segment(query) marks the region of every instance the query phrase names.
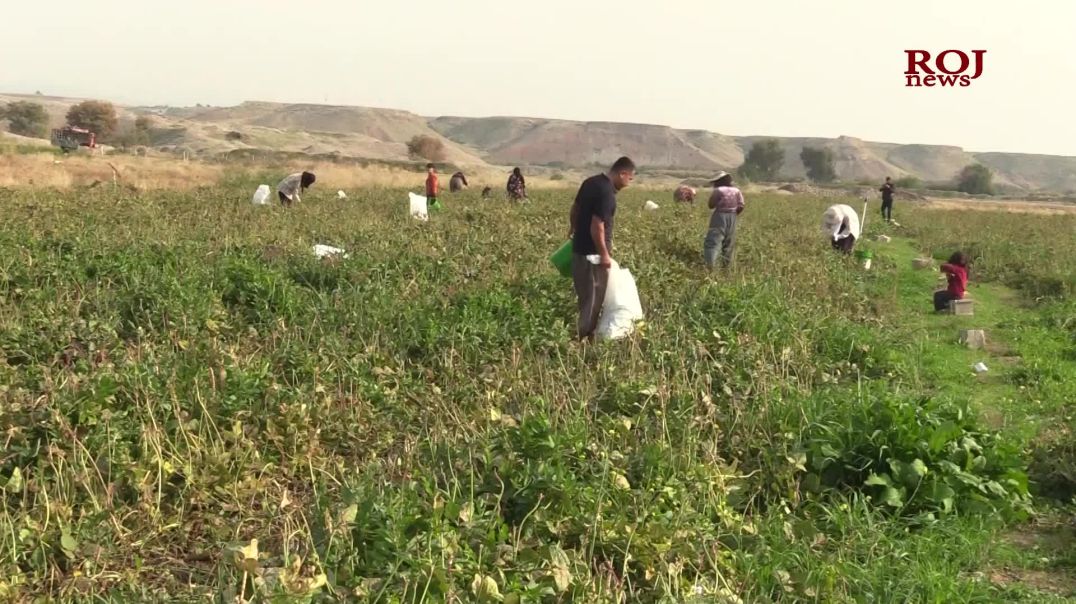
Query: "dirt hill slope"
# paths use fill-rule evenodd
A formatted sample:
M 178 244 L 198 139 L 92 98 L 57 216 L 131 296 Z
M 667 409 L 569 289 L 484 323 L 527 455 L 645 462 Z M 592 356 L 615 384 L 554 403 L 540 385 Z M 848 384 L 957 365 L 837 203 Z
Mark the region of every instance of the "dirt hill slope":
M 751 136 L 733 137 L 702 130 L 683 130 L 657 125 L 503 117 L 476 118 L 454 117 L 427 118 L 406 111 L 364 107 L 248 102 L 232 107 L 117 107 L 123 125 L 141 114 L 154 116 L 153 146 L 166 151 L 182 150 L 207 156 L 247 149 L 341 155 L 393 161 L 408 160 L 406 142 L 416 135 L 432 136 L 444 142 L 448 161 L 464 166 L 519 165 L 585 169 L 607 164 L 620 155 L 630 155 L 642 166 L 703 174 L 738 168 L 751 145 L 765 137 Z M 928 183 L 951 182 L 964 166 L 978 161 L 993 169 L 998 186 L 1009 191 L 1076 193 L 1076 157 L 999 153 L 972 153 L 955 146 L 880 143 L 844 136 L 835 139 L 813 138 L 779 138 L 786 153 L 781 176 L 788 179 L 806 175 L 799 155 L 805 145 L 833 149 L 837 174 L 844 181 L 879 181 L 886 176 L 915 176 Z M 62 124 L 68 107 L 82 99 L 33 95 L 0 95 L 0 103 L 24 99 L 44 104 L 54 127 Z

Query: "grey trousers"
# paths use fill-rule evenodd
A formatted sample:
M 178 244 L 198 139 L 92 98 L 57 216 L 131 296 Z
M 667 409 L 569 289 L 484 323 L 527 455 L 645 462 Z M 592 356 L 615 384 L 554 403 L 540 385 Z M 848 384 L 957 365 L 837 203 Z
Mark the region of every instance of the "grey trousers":
M 603 305 L 609 277 L 609 270 L 590 263 L 584 255 L 573 254 L 571 267 L 574 286 L 578 299 L 579 316 L 577 326 L 577 330 L 579 338 L 587 338 L 593 336 L 598 324 L 599 316 Z
M 737 215 L 733 213 L 717 213 L 712 216 L 709 229 L 704 242 L 704 258 L 707 265 L 712 268 L 716 265 L 719 252 L 721 256 L 722 267 L 728 267 L 732 263 L 735 247 L 735 239 L 737 220 Z

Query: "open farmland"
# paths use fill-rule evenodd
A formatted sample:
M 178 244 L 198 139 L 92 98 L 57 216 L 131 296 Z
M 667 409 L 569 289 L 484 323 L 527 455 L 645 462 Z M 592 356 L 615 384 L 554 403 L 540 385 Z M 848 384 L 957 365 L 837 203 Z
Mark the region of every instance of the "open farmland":
M 622 193 L 613 256 L 634 273 L 648 318 L 630 339 L 585 347 L 571 342 L 575 300 L 570 283 L 553 272 L 546 257 L 563 242 L 573 190 L 539 190 L 525 206 L 480 199 L 476 191 L 449 197 L 426 225 L 407 218 L 405 190 L 362 188 L 336 200 L 336 185 L 321 179 L 293 210 L 249 205 L 255 179 L 180 192 L 90 188 L 0 190 L 0 436 L 0 599 L 76 601 L 630 602 L 1061 602 L 1076 594 L 1071 505 L 1076 486 L 1073 404 L 1076 400 L 1076 216 L 930 210 L 897 203 L 898 229 L 880 226 L 873 205 L 866 232 L 893 235 L 892 243 L 862 242 L 875 253 L 871 271 L 832 253 L 817 227 L 826 199 L 749 194 L 733 273 L 710 275 L 701 266 L 705 205 L 678 206 L 644 189 Z M 958 247 L 971 253 L 975 317 L 938 316 L 928 312 L 938 273 L 911 269 L 916 255 L 945 258 Z M 987 329 L 988 349 L 970 352 L 956 342 L 961 328 Z M 319 242 L 347 249 L 349 258 L 316 260 L 310 248 Z M 970 367 L 981 360 L 991 371 L 975 376 Z M 649 196 L 663 207 L 644 213 Z

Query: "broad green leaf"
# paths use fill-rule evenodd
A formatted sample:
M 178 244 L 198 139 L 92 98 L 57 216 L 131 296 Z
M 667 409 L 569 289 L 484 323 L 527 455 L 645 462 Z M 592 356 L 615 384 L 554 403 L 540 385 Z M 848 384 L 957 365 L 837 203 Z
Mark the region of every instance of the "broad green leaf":
M 918 476 L 921 478 L 926 476 L 928 472 L 928 469 L 926 465 L 922 460 L 917 458 L 910 465 L 911 470 Z
M 892 483 L 888 475 L 884 474 L 879 475 L 873 473 L 869 475 L 864 484 L 870 486 L 881 486 L 890 487 Z
M 932 453 L 937 453 L 943 450 L 946 444 L 952 441 L 962 433 L 961 429 L 953 422 L 947 422 L 934 430 L 930 438 L 929 445 Z
M 470 588 L 479 601 L 502 601 L 503 598 L 499 591 L 499 586 L 492 577 L 476 574 Z
M 904 499 L 901 490 L 891 487 L 886 487 L 881 498 L 883 503 L 892 507 L 898 508 L 904 506 Z
M 61 534 L 61 549 L 70 557 L 72 557 L 78 548 L 78 542 L 74 537 L 65 531 Z
M 568 556 L 560 546 L 556 544 L 552 544 L 549 548 L 550 561 L 553 566 L 562 566 L 566 568 L 570 566 L 570 560 Z
M 357 517 L 358 508 L 357 504 L 354 503 L 341 510 L 339 518 L 341 524 L 346 525 L 350 525 L 354 523 Z
M 18 466 L 14 467 L 8 480 L 5 486 L 6 492 L 13 494 L 17 494 L 22 491 L 23 481 L 21 470 Z

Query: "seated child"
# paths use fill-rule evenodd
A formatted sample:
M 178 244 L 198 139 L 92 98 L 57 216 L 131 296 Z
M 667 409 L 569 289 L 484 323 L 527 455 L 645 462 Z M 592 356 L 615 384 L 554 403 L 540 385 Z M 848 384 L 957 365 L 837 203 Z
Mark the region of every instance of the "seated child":
M 968 260 L 966 254 L 958 251 L 953 254 L 947 263 L 941 264 L 940 269 L 947 277 L 948 285 L 946 289 L 934 292 L 934 306 L 936 311 L 943 311 L 947 309 L 951 301 L 964 299 L 968 279 L 967 268 Z

